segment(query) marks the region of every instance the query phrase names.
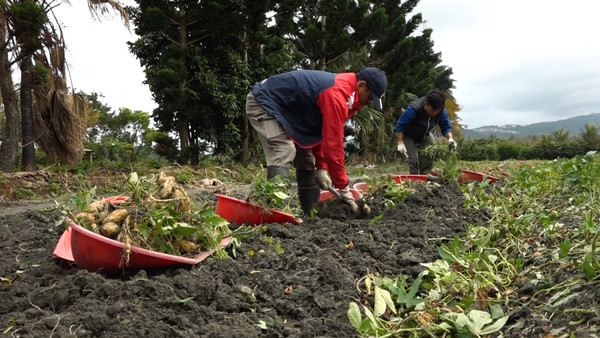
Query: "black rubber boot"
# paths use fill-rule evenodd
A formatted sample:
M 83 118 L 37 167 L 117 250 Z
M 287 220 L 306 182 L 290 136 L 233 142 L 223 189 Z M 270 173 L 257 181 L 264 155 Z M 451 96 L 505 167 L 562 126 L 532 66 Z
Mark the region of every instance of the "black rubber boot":
M 317 170 L 296 170 L 297 181 L 298 191 L 298 196 L 300 204 L 302 210 L 305 215 L 310 215 L 312 210 L 314 206 L 318 204 L 320 200 L 320 190 L 319 186 L 317 182 Z
M 289 168 L 278 166 L 268 166 L 267 169 L 267 180 L 269 180 L 273 178 L 278 175 L 279 175 L 283 176 L 286 180 L 289 176 Z

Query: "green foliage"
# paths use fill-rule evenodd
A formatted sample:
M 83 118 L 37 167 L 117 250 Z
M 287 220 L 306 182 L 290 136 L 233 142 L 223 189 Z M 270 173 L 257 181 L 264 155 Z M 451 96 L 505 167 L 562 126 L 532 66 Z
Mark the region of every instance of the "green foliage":
M 278 175 L 268 180 L 261 174 L 255 177 L 252 183 L 252 190 L 249 199 L 251 202 L 268 209 L 275 209 L 292 214 L 299 214 L 298 208 L 292 208 L 291 203 L 292 196 L 290 193 L 287 178 L 280 175 Z
M 586 129 L 577 137 L 569 137 L 568 131 L 564 130 L 555 131 L 552 135 L 546 135 L 524 139 L 508 139 L 498 138 L 493 135 L 486 139 L 466 139 L 460 140 L 458 150 L 460 159 L 467 161 L 500 160 L 515 159 L 527 160 L 534 159 L 542 159 L 551 160 L 557 158 L 571 158 L 578 155 L 582 155 L 591 150 L 598 149 L 600 140 L 599 128 L 597 128 L 593 125 L 586 125 Z
M 415 189 L 414 182 L 410 181 L 406 181 L 399 183 L 397 183 L 387 175 L 376 178 L 367 180 L 370 186 L 368 193 L 364 196 L 365 200 L 374 195 L 381 195 L 385 198 L 384 204 L 388 207 L 393 207 L 404 202 L 404 201 L 408 196 L 416 191 Z
M 61 195 L 64 191 L 65 188 L 62 182 L 60 182 L 60 181 L 53 178 L 49 180 L 47 188 L 48 192 L 54 197 Z
M 580 135 L 580 139 L 583 152 L 587 152 L 591 150 L 596 150 L 600 148 L 600 127 L 595 125 L 594 123 L 590 123 L 585 125 L 585 129 L 581 131 Z
M 449 149 L 447 143 L 436 143 L 426 147 L 420 151 L 422 155 L 433 160 L 433 165 L 440 179 L 444 184 L 448 184 L 452 182 L 456 182 L 458 178 L 462 173 L 462 171 L 459 167 L 458 162 L 458 158 L 456 152 Z
M 185 185 L 186 184 L 194 177 L 194 173 L 190 171 L 186 170 L 179 172 L 174 175 L 177 182 Z
M 387 72 L 390 84 L 384 113 L 368 113 L 375 118 L 361 119 L 362 112 L 358 114 L 347 135 L 359 136 L 359 143 L 352 153 L 382 161 L 395 157 L 395 148 L 389 144 L 394 135 L 395 111 L 406 105 L 417 94 L 422 95 L 430 88 L 451 89 L 451 69 L 441 65 L 441 55 L 434 52 L 430 30 L 418 31 L 422 20 L 420 14 L 406 19 L 418 1 L 384 3 L 343 1 L 339 2 L 318 1 L 314 2 L 282 1 L 274 3 L 265 0 L 246 2 L 232 0 L 222 1 L 207 1 L 198 6 L 197 2 L 187 0 L 178 2 L 138 2 L 140 6 L 133 9 L 132 17 L 139 39 L 129 46 L 145 69 L 149 86 L 159 105 L 153 115 L 159 131 L 178 135 L 180 152 L 161 151 L 161 155 L 176 154 L 182 163 L 187 163 L 186 153 L 210 147 L 213 153 L 225 159 L 251 160 L 252 153 L 256 159 L 256 136 L 248 125 L 244 112 L 245 98 L 253 84 L 269 76 L 295 69 L 316 69 L 337 72 L 358 71 L 366 66 L 376 65 Z M 179 31 L 180 27 L 186 27 L 185 35 Z
M 245 117 L 244 102 L 251 84 L 257 81 L 249 70 L 248 63 L 241 59 L 241 55 L 258 56 L 260 43 L 268 39 L 257 40 L 252 29 L 264 24 L 266 8 L 264 3 L 247 3 L 231 0 L 221 1 L 207 1 L 199 5 L 196 1 L 165 2 L 152 3 L 140 2 L 140 7 L 133 10 L 132 16 L 139 39 L 130 45 L 130 49 L 138 58 L 146 71 L 147 81 L 159 106 L 153 113 L 160 132 L 178 134 L 180 145 L 179 162 L 187 165 L 191 152 L 212 146 L 215 153 L 232 157 L 238 153 L 241 137 L 239 130 L 244 130 Z M 247 11 L 253 12 L 256 16 L 246 15 Z M 185 26 L 185 33 L 179 30 Z M 276 53 L 288 53 L 280 50 Z
M 463 190 L 467 208 L 475 210 L 486 209 L 491 215 L 484 224 L 470 224 L 465 236 L 442 240 L 438 249 L 440 260 L 421 264 L 427 269 L 409 285 L 407 277 L 390 278 L 370 275 L 362 279 L 366 288 L 358 290 L 365 294 L 371 306 L 361 306 L 351 302 L 348 313 L 350 322 L 362 336 L 484 336 L 504 330 L 510 316 L 525 306 L 536 309 L 540 316 L 556 316 L 555 320 L 571 320 L 571 313 L 587 313 L 576 307 L 582 290 L 597 284 L 600 268 L 598 243 L 600 215 L 600 155 L 588 155 L 565 159 L 512 166 L 504 184 L 472 183 L 460 186 Z M 534 285 L 536 291 L 526 298 L 516 299 L 513 291 L 524 284 Z M 578 325 L 590 320 L 584 315 L 580 320 L 576 314 L 570 325 Z M 564 219 L 580 226 L 574 227 L 562 223 Z M 388 291 L 375 293 L 373 287 Z M 389 294 L 393 305 L 386 300 Z
M 155 131 L 151 131 L 148 135 L 150 141 L 151 138 L 153 144 L 152 149 L 160 156 L 166 159 L 170 162 L 175 162 L 179 155 L 179 150 L 177 146 L 177 141 L 171 137 L 168 133 Z
M 366 296 L 373 298 L 372 307 L 362 306 L 366 318 L 363 319 L 358 304 L 351 301 L 348 312 L 348 317 L 351 323 L 362 336 L 394 336 L 398 335 L 407 336 L 441 335 L 452 333 L 481 336 L 500 330 L 509 318 L 499 307 L 492 305 L 494 309 L 489 312 L 473 309 L 466 315 L 458 310 L 462 305 L 456 304 L 443 306 L 435 305 L 450 301 L 444 298 L 444 290 L 432 290 L 427 294 L 420 294 L 421 276 L 417 277 L 411 285 L 407 283 L 408 277 L 402 276 L 394 279 L 369 274 L 359 281 L 359 285 L 364 284 L 364 292 Z M 440 261 L 429 265 L 428 272 L 437 274 L 439 279 L 434 281 L 435 285 L 444 286 L 458 293 L 454 286 L 455 278 L 460 278 L 447 263 Z M 389 317 L 384 315 L 388 309 L 391 314 Z M 424 287 L 431 283 L 425 282 Z
M 149 163 L 159 160 L 160 152 L 157 157 L 151 149 L 154 141 L 169 137 L 164 134 L 156 132 L 150 125 L 150 118 L 148 113 L 122 108 L 117 112 L 111 112 L 109 107 L 101 103 L 97 94 L 93 93 L 86 96 L 90 103 L 89 121 L 86 147 L 92 150 L 94 160 L 108 167 L 126 166 L 132 161 L 136 161 L 141 154 Z M 169 148 L 164 150 L 163 154 L 170 154 L 177 153 L 176 149 Z M 161 149 L 158 142 L 157 148 Z
M 9 4 L 9 8 L 10 14 L 16 22 L 22 38 L 29 39 L 28 41 L 33 44 L 36 44 L 37 36 L 49 21 L 48 14 L 43 5 L 37 2 L 31 1 L 25 1 L 23 2 L 14 2 Z
M 199 244 L 202 250 L 216 250 L 218 256 L 223 257 L 228 256 L 220 247 L 221 240 L 231 234 L 226 220 L 215 214 L 212 206 L 202 209 L 192 203 L 190 212 L 183 212 L 178 210 L 174 200 L 164 205 L 151 205 L 148 201 L 149 195 L 156 195 L 159 189 L 154 175 L 138 176 L 136 172 L 132 172 L 121 187 L 121 196 L 128 196 L 127 200 L 118 203 L 117 208 L 127 208 L 132 217 L 137 231 L 142 237 L 141 243 L 149 249 L 170 254 L 181 255 L 176 242 L 182 239 L 193 238 L 195 243 Z M 64 207 L 63 214 L 73 219 L 73 210 L 82 211 L 87 211 L 92 201 L 97 200 L 96 189 L 93 188 L 87 191 L 82 191 L 72 196 L 69 204 Z M 133 239 L 133 243 L 139 243 L 138 239 Z M 89 229 L 89 224 L 85 224 Z
M 520 149 L 519 145 L 505 141 L 501 141 L 497 144 L 497 148 L 498 160 L 516 159 L 519 158 Z
M 67 203 L 68 206 L 61 209 L 62 218 L 60 219 L 58 223 L 63 225 L 66 229 L 69 225 L 69 221 L 76 219 L 74 214 L 77 210 L 82 211 L 88 211 L 90 206 L 90 205 L 96 196 L 96 187 L 93 187 L 88 190 L 82 190 L 70 196 L 70 198 Z M 80 225 L 91 231 L 91 226 L 88 222 L 82 222 Z
M 31 74 L 32 80 L 37 85 L 41 85 L 39 86 L 45 87 L 49 86 L 50 82 L 50 70 L 47 68 L 41 65 L 36 64 L 30 67 L 29 70 Z
M 38 199 L 40 198 L 39 194 L 35 193 L 32 189 L 32 185 L 31 183 L 27 183 L 27 185 L 13 189 L 13 197 L 16 199 Z

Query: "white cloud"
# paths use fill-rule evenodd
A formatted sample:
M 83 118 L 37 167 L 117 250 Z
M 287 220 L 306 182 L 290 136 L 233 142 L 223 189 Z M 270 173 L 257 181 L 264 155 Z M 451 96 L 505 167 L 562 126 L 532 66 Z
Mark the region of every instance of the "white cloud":
M 70 6 L 64 3 L 58 6 L 55 10 L 56 17 L 64 24 L 63 33 L 68 48 L 66 56 L 70 70 L 72 85 L 77 91 L 83 91 L 87 93 L 96 92 L 105 96 L 99 100 L 115 110 L 122 108 L 128 108 L 132 110 L 140 110 L 151 113 L 156 106 L 147 85 L 142 84 L 145 78 L 138 60 L 128 50 L 126 42 L 134 42 L 138 38 L 134 33 L 127 30 L 120 19 L 116 17 L 103 19 L 99 22 L 92 19 L 86 1 L 72 1 Z M 132 1 L 124 2 L 129 5 L 136 4 Z
M 600 4 L 590 0 L 573 0 L 569 2 L 553 0 L 505 0 L 422 0 L 412 13 L 421 13 L 425 22 L 424 27 L 433 29 L 434 50 L 442 53 L 443 64 L 452 67 L 456 87 L 453 92 L 458 102 L 463 108 L 459 115 L 470 128 L 492 124 L 522 124 L 558 120 L 572 116 L 600 112 L 600 44 L 596 43 L 600 25 L 597 15 Z M 104 95 L 104 101 L 115 110 L 122 107 L 151 112 L 156 106 L 146 85 L 142 84 L 144 76 L 138 61 L 127 49 L 126 42 L 136 40 L 135 34 L 126 30 L 118 18 L 98 22 L 92 21 L 85 1 L 73 1 L 71 6 L 62 3 L 56 10 L 57 17 L 66 25 L 64 33 L 69 50 L 67 59 L 71 67 L 73 86 L 88 93 L 94 91 Z M 126 4 L 135 5 L 134 1 L 128 0 Z
M 600 4 L 591 1 L 577 0 L 568 2 L 533 0 L 524 1 L 462 0 L 455 1 L 433 0 L 422 0 L 412 13 L 422 13 L 426 28 L 433 28 L 434 49 L 442 54 L 443 64 L 452 67 L 455 83 L 454 96 L 463 108 L 459 115 L 464 123 L 471 128 L 491 124 L 523 124 L 564 119 L 572 116 L 600 112 L 600 84 L 600 44 L 595 43 L 600 27 L 600 22 L 596 17 Z

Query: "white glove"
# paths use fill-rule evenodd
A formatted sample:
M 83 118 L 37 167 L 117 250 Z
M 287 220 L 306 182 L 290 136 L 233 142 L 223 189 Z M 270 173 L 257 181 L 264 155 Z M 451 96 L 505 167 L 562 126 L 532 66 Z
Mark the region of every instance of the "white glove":
M 326 190 L 328 190 L 331 186 L 332 188 L 332 182 L 328 175 L 328 174 L 327 170 L 321 169 L 320 168 L 317 172 L 317 180 L 319 185 L 321 189 Z
M 449 150 L 455 150 L 457 146 L 457 143 L 452 139 L 454 138 L 449 138 L 448 141 L 448 146 Z
M 341 196 L 346 203 L 350 205 L 352 210 L 354 213 L 358 213 L 358 206 L 351 191 L 350 191 L 348 186 L 339 191 Z
M 398 142 L 397 146 L 397 150 L 400 154 L 406 158 L 408 158 L 408 153 L 406 147 L 403 142 Z

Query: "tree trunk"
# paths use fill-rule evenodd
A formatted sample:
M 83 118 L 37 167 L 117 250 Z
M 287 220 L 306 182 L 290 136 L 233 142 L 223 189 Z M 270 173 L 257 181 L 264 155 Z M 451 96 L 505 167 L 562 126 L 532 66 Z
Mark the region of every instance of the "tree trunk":
M 181 154 L 179 164 L 183 165 L 187 165 L 190 159 L 190 134 L 189 121 L 187 113 L 186 97 L 185 90 L 187 86 L 187 81 L 185 78 L 180 80 L 179 86 L 180 92 L 179 113 L 179 130 Z M 185 68 L 187 64 L 185 55 L 187 46 L 187 24 L 185 20 L 186 17 L 185 4 L 180 2 L 178 9 L 179 38 L 179 42 L 181 49 L 181 53 L 180 60 Z
M 0 91 L 6 119 L 4 136 L 0 148 L 0 171 L 7 172 L 13 172 L 17 161 L 20 136 L 20 118 L 17 101 L 17 97 L 15 91 L 10 69 L 7 48 L 0 49 Z M 5 25 L 0 25 L 0 36 L 4 36 Z
M 181 114 L 178 120 L 179 124 L 179 129 L 180 145 L 181 153 L 179 163 L 181 165 L 186 165 L 189 163 L 190 155 L 190 146 L 189 127 L 188 118 L 186 114 Z
M 242 164 L 246 165 L 248 164 L 249 154 L 248 155 L 249 145 L 250 134 L 249 125 L 249 121 L 245 113 L 244 115 L 244 126 L 243 124 L 244 135 L 242 144 L 241 161 Z M 244 51 L 243 61 L 247 70 L 248 67 L 248 42 L 247 31 L 244 29 L 243 35 Z
M 37 171 L 37 165 L 35 156 L 33 122 L 33 107 L 32 88 L 30 68 L 32 64 L 30 56 L 26 56 L 22 61 L 20 66 L 21 74 L 21 87 L 20 96 L 22 120 L 21 119 L 22 129 L 22 166 L 24 171 Z

